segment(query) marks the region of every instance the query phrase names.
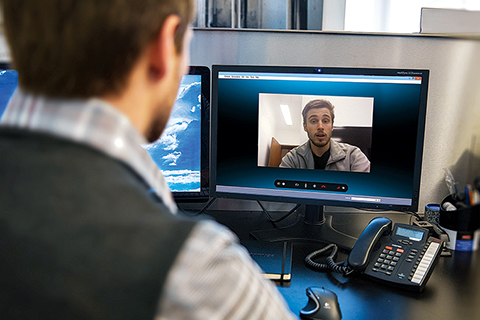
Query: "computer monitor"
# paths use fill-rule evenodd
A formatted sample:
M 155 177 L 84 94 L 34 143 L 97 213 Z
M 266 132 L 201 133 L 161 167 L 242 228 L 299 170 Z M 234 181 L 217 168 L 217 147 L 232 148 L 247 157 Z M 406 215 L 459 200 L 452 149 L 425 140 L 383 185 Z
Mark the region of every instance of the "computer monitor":
M 143 146 L 163 173 L 176 201 L 181 202 L 200 202 L 209 200 L 209 194 L 210 118 L 210 68 L 203 66 L 191 66 L 188 74 L 183 76 L 178 93 L 177 98 L 167 125 L 162 135 L 157 141 Z
M 213 65 L 212 70 L 212 166 L 211 195 L 217 197 L 289 202 L 306 204 L 305 221 L 290 228 L 272 230 L 253 235 L 264 240 L 310 239 L 335 243 L 345 248 L 352 248 L 356 239 L 332 228 L 331 217 L 326 220 L 322 210 L 324 205 L 404 211 L 416 211 L 418 206 L 427 99 L 429 70 L 313 67 L 243 66 Z M 326 151 L 322 145 L 330 146 L 330 157 L 319 159 L 318 167 L 326 169 L 315 169 L 313 151 Z M 327 125 L 329 120 L 333 126 L 330 144 L 328 126 L 318 130 L 318 124 Z M 305 122 L 301 112 L 308 103 L 312 107 L 307 113 Z M 333 115 L 324 105 L 329 103 L 334 106 Z M 309 124 L 311 114 L 316 111 L 323 111 L 312 117 L 313 125 Z
M 11 69 L 10 65 L 7 63 L 0 63 L 0 119 L 1 119 L 10 99 L 14 92 L 17 87 L 18 75 L 17 71 Z

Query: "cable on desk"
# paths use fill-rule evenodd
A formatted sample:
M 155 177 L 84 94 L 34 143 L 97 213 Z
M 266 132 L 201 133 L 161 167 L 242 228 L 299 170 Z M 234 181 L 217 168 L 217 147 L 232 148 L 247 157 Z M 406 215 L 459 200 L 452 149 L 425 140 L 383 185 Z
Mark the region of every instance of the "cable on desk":
M 305 259 L 305 264 L 310 267 L 317 270 L 322 271 L 332 271 L 346 275 L 350 275 L 353 271 L 346 263 L 345 261 L 337 263 L 334 261 L 338 248 L 335 244 L 330 244 L 325 247 L 316 251 L 315 251 L 308 255 Z M 318 263 L 313 261 L 313 259 L 325 253 L 330 249 L 332 250 L 331 254 L 326 257 L 326 264 Z
M 261 202 L 258 200 L 256 200 L 259 205 L 264 213 L 267 217 L 272 223 L 277 223 L 282 221 L 288 217 L 296 211 L 301 205 L 302 204 L 298 204 L 286 214 L 278 219 L 273 219 Z

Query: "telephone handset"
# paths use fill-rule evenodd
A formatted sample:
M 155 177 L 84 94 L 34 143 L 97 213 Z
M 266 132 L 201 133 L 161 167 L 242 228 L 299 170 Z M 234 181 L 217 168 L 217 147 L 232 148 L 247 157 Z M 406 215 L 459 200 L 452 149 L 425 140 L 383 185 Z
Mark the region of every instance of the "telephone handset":
M 391 219 L 380 217 L 372 220 L 363 231 L 342 267 L 332 261 L 337 251 L 336 245 L 330 245 L 309 255 L 306 259 L 306 264 L 316 269 L 331 270 L 347 274 L 354 272 L 359 272 L 388 283 L 418 291 L 423 290 L 440 256 L 442 244 L 441 240 L 429 236 L 429 230 L 406 224 L 393 224 Z M 327 265 L 315 263 L 312 259 L 316 256 L 332 248 L 332 254 L 327 258 Z
M 370 257 L 376 245 L 382 236 L 387 236 L 391 232 L 392 226 L 392 222 L 390 219 L 381 217 L 372 220 L 367 226 L 364 230 L 361 235 L 358 239 L 349 255 L 347 260 L 347 264 L 353 269 L 357 271 L 363 272 L 367 266 Z

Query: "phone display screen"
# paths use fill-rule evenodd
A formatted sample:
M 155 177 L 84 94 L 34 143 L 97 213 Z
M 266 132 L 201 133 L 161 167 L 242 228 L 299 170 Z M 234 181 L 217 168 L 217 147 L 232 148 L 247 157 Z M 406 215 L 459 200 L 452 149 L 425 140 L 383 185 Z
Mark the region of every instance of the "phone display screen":
M 400 236 L 402 236 L 408 238 L 413 241 L 421 241 L 424 233 L 420 231 L 409 229 L 401 227 L 398 227 L 396 232 L 395 235 Z

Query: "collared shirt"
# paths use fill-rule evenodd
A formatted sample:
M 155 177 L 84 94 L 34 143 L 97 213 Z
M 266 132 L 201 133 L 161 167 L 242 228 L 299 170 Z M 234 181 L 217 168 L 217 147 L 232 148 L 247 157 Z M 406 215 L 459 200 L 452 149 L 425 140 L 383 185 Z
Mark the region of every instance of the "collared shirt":
M 226 228 L 212 221 L 204 221 L 196 224 L 189 237 L 185 242 L 167 277 L 159 303 L 156 319 L 294 319 L 284 300 L 271 282 L 263 278 L 259 268 L 251 259 L 247 251 L 239 245 L 236 236 Z M 177 210 L 163 175 L 147 153 L 140 145 L 146 142 L 127 117 L 106 102 L 99 99 L 79 100 L 58 100 L 29 95 L 17 90 L 10 102 L 1 121 L 0 125 L 21 128 L 32 131 L 47 133 L 93 147 L 131 166 L 155 191 L 172 213 Z

